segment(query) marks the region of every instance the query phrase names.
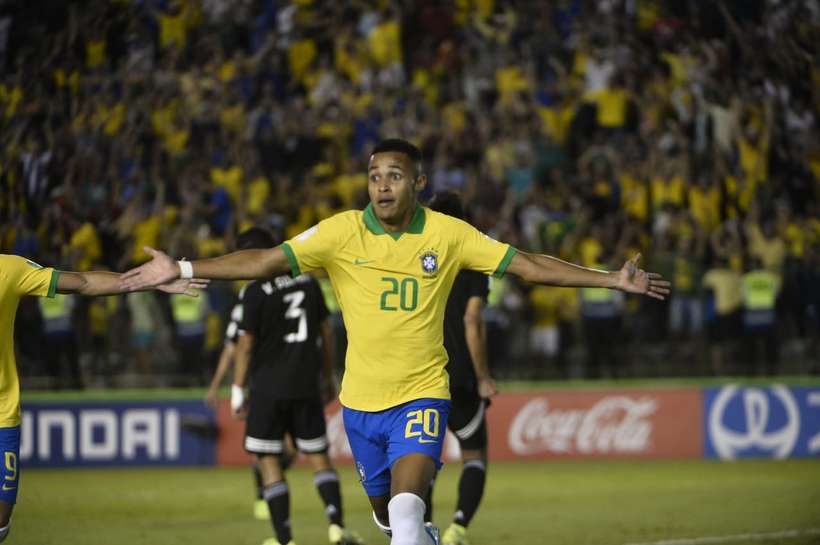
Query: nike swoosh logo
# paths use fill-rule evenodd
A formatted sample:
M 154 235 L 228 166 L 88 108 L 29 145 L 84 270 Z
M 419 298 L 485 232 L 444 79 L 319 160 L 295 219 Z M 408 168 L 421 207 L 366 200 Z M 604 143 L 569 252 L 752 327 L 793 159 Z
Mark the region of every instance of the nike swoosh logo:
M 354 265 L 361 265 L 373 262 L 373 260 L 365 260 L 358 258 L 357 257 L 354 261 Z
M 13 486 L 9 487 L 8 485 L 4 484 L 3 483 L 2 490 L 4 491 L 8 491 L 15 490 L 17 486 Z

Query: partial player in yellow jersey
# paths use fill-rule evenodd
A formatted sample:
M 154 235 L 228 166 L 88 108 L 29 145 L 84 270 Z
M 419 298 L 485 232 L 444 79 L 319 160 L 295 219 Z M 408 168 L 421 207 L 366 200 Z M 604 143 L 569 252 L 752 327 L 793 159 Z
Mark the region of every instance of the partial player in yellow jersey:
M 45 267 L 19 256 L 0 254 L 0 451 L 3 457 L 0 481 L 0 541 L 4 540 L 9 532 L 11 516 L 16 500 L 20 474 L 19 460 L 20 438 L 20 385 L 14 353 L 14 322 L 19 300 L 25 295 L 54 298 L 56 293 L 74 293 L 86 295 L 109 295 L 123 292 L 119 274 L 107 272 L 67 272 Z M 183 293 L 196 296 L 191 289 L 204 286 L 206 282 L 196 279 L 165 282 L 157 288 L 170 293 Z
M 375 521 L 385 533 L 392 533 L 392 545 L 437 545 L 439 531 L 424 524 L 424 496 L 438 465 L 450 403 L 443 334 L 444 313 L 452 283 L 460 270 L 467 269 L 500 276 L 510 272 L 529 282 L 548 285 L 609 288 L 663 299 L 669 292 L 669 282 L 637 268 L 637 254 L 618 271 L 611 272 L 579 267 L 549 256 L 524 253 L 486 236 L 462 221 L 420 206 L 416 198 L 426 185 L 420 149 L 404 140 L 390 139 L 378 144 L 371 155 L 368 170 L 370 204 L 362 211 L 348 211 L 332 216 L 280 246 L 266 250 L 248 250 L 194 262 L 175 262 L 164 253 L 147 247 L 154 259 L 122 275 L 124 289 L 141 289 L 181 278 L 239 279 L 266 278 L 289 271 L 294 275 L 322 268 L 327 272 L 341 308 L 348 335 L 346 367 L 340 396 L 347 433 L 362 482 L 372 504 Z

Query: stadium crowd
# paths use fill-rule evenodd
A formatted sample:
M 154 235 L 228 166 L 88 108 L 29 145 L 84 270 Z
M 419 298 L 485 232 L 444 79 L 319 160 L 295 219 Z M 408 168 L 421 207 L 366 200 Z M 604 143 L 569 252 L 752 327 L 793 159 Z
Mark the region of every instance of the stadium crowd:
M 0 3 L 0 253 L 14 253 L 61 268 L 123 270 L 148 259 L 141 247 L 165 248 L 176 257 L 199 258 L 228 252 L 238 232 L 252 225 L 265 226 L 284 239 L 337 212 L 367 204 L 365 167 L 370 147 L 384 136 L 407 137 L 423 149 L 430 182 L 426 197 L 443 188 L 461 192 L 477 227 L 518 247 L 601 268 L 618 268 L 635 250 L 675 284 L 669 304 L 621 298 L 614 290 L 523 288 L 512 277 L 493 283 L 487 315 L 493 370 L 501 377 L 818 372 L 820 322 L 820 9 L 812 1 L 511 0 L 392 1 L 248 0 L 109 0 L 108 2 Z M 48 375 L 50 386 L 79 386 L 93 374 L 111 385 L 128 369 L 148 385 L 172 375 L 182 383 L 200 382 L 209 374 L 236 286 L 216 284 L 199 299 L 141 293 L 95 300 L 43 299 L 20 306 L 17 329 L 23 376 Z

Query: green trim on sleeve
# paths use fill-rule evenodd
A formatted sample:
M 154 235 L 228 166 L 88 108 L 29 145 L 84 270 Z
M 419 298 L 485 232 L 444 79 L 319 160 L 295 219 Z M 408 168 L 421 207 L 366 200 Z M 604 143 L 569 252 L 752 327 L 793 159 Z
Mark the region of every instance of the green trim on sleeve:
M 508 266 L 517 251 L 511 244 L 507 250 L 507 251 L 493 274 L 493 277 L 498 278 L 503 277 Z
M 48 298 L 54 298 L 57 291 L 58 282 L 60 273 L 60 271 L 55 268 L 52 272 L 51 278 L 47 295 Z
M 299 266 L 298 261 L 291 247 L 287 243 L 283 243 L 280 247 L 282 248 L 288 259 L 291 269 L 292 277 L 297 277 L 301 275 L 301 271 Z

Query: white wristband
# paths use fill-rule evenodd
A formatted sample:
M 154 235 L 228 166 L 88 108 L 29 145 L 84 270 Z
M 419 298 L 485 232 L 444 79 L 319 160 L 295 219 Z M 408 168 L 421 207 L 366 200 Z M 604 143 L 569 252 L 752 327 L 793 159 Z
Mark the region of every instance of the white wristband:
M 232 411 L 237 412 L 241 409 L 244 404 L 245 400 L 245 395 L 244 388 L 236 384 L 232 384 L 231 389 L 231 397 L 230 402 Z
M 191 262 L 183 260 L 177 261 L 180 269 L 180 278 L 185 279 L 189 279 L 193 278 L 193 268 Z

